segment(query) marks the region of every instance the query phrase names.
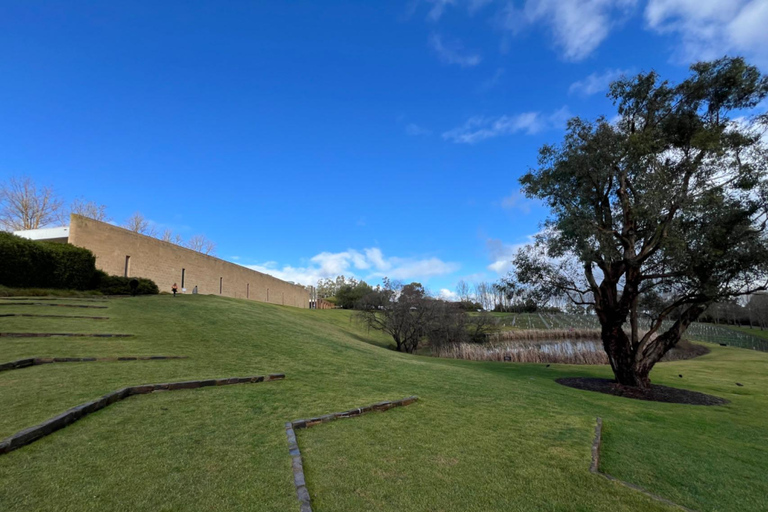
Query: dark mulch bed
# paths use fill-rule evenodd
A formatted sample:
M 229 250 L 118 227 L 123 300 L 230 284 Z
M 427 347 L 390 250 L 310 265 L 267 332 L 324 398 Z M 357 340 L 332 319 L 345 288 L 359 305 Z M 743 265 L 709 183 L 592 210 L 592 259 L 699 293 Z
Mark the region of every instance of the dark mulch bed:
M 597 392 L 634 399 L 679 404 L 714 406 L 728 404 L 728 400 L 722 398 L 693 391 L 659 385 L 651 385 L 651 389 L 645 392 L 637 388 L 625 387 L 618 384 L 613 380 L 597 378 L 579 377 L 563 377 L 555 380 L 559 384 L 573 388 Z

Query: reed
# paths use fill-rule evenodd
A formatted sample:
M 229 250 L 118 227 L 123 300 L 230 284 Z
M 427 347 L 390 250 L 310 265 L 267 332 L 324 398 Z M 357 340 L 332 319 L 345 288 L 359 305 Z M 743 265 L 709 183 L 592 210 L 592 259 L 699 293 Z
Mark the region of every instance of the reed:
M 432 355 L 437 357 L 483 361 L 500 361 L 524 363 L 549 363 L 591 365 L 607 365 L 609 362 L 600 342 L 593 340 L 574 341 L 570 340 L 555 341 L 551 340 L 517 341 L 504 344 L 472 344 L 462 343 L 433 348 Z M 662 361 L 668 361 L 688 359 L 709 353 L 706 347 L 683 340 L 673 349 L 665 355 Z
M 543 340 L 547 341 L 560 340 L 600 340 L 600 331 L 595 329 L 528 329 L 526 330 L 511 330 L 494 333 L 488 335 L 488 342 L 493 343 L 499 343 L 509 341 L 528 341 Z

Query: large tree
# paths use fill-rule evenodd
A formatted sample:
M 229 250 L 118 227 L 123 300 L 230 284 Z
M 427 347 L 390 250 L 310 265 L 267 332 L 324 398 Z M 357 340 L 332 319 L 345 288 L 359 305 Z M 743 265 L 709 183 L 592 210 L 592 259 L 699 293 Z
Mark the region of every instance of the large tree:
M 765 289 L 768 284 L 768 216 L 767 153 L 763 136 L 768 119 L 765 112 L 754 112 L 768 93 L 768 79 L 738 57 L 693 64 L 689 78 L 675 85 L 663 80 L 653 71 L 612 83 L 609 95 L 618 109 L 618 116 L 611 120 L 602 117 L 592 122 L 576 118 L 570 120 L 563 143 L 540 148 L 539 166 L 520 178 L 526 196 L 543 200 L 552 212 L 535 243 L 518 252 L 514 260 L 516 280 L 535 291 L 569 297 L 574 303 L 593 306 L 601 325 L 601 338 L 618 384 L 648 389 L 650 369 L 679 341 L 686 329 L 710 304 Z

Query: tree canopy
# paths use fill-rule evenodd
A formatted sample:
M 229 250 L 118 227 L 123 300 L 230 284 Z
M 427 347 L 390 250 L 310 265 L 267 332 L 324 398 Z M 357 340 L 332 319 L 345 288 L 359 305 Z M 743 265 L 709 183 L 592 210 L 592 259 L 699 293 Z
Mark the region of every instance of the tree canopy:
M 593 306 L 602 326 L 602 341 L 619 384 L 647 388 L 652 366 L 679 341 L 686 328 L 712 303 L 765 289 L 768 284 L 768 192 L 766 143 L 763 139 L 768 115 L 753 110 L 768 96 L 768 79 L 739 57 L 694 64 L 688 79 L 674 85 L 651 72 L 613 82 L 609 95 L 619 112 L 613 121 L 601 116 L 596 120 L 570 119 L 563 143 L 540 148 L 539 165 L 520 178 L 526 196 L 543 200 L 552 212 L 534 244 L 519 251 L 514 259 L 516 282 L 539 296 L 567 296 L 573 303 Z

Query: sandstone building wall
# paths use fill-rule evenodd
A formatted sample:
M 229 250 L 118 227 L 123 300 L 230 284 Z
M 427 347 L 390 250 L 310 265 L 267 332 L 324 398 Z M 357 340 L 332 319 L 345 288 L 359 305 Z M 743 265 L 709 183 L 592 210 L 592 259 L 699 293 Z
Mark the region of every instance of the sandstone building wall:
M 181 292 L 183 286 L 190 294 L 196 285 L 200 294 L 212 294 L 304 308 L 309 308 L 309 293 L 305 288 L 241 266 L 179 246 L 102 222 L 73 214 L 70 221 L 69 234 L 69 243 L 92 251 L 96 258 L 96 267 L 111 275 L 150 278 L 157 284 L 160 290 L 169 292 L 175 282 Z

